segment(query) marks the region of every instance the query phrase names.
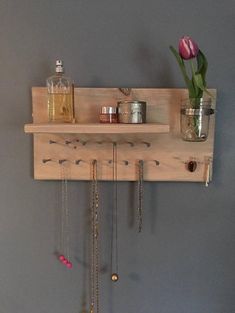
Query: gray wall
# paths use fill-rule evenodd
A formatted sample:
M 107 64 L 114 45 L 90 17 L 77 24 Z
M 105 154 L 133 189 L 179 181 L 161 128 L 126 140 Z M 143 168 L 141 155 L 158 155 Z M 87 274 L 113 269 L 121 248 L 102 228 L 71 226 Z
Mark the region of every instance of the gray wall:
M 208 81 L 210 86 L 218 89 L 218 101 L 215 150 L 214 179 L 208 189 L 198 183 L 146 183 L 145 199 L 144 232 L 140 236 L 132 225 L 132 197 L 135 186 L 131 183 L 121 183 L 118 188 L 121 195 L 119 213 L 120 281 L 112 287 L 109 276 L 110 244 L 110 224 L 111 188 L 107 182 L 100 185 L 102 197 L 102 249 L 101 312 L 156 313 L 235 313 L 235 254 L 234 245 L 235 199 L 234 184 L 235 180 L 234 77 L 235 72 L 234 52 L 235 6 L 233 0 L 216 1 L 208 0 L 189 1 L 185 0 L 118 0 L 114 1 L 106 0 L 93 1 L 89 0 L 33 0 L 0 0 L 0 92 L 1 96 L 0 151 L 0 313 L 47 313 L 80 312 L 84 288 L 85 268 L 84 248 L 86 211 L 88 207 L 89 183 L 73 182 L 69 185 L 71 214 L 73 218 L 72 225 L 73 255 L 75 267 L 73 271 L 65 270 L 55 259 L 58 207 L 59 182 L 33 181 L 32 176 L 32 137 L 23 133 L 23 124 L 31 120 L 31 86 L 45 86 L 45 80 L 53 71 L 55 58 L 63 57 L 67 72 L 79 86 L 103 87 L 118 86 L 153 87 L 185 87 L 176 63 L 168 48 L 169 44 L 177 45 L 178 38 L 187 33 L 197 40 L 209 61 Z

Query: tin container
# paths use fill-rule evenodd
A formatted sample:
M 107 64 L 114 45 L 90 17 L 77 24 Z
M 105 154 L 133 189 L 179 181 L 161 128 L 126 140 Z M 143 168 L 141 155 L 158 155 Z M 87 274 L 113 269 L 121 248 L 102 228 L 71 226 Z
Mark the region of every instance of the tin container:
M 118 117 L 119 123 L 146 123 L 146 102 L 144 101 L 118 101 Z

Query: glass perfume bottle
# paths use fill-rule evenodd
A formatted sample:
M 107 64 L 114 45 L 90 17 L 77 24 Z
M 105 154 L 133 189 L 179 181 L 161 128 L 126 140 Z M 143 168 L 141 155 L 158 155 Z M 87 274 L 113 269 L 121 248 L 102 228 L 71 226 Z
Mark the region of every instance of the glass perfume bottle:
M 73 92 L 73 86 L 72 82 L 70 78 L 64 76 L 64 69 L 62 60 L 56 60 L 56 67 L 55 74 L 47 79 L 48 103 L 48 117 L 50 122 L 65 123 L 70 123 L 74 122 L 74 106 L 73 99 L 74 101 Z

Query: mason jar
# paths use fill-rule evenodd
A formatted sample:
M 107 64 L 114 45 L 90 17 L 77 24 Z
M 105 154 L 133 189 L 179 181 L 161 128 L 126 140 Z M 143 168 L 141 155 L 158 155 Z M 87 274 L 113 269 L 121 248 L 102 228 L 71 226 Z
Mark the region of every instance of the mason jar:
M 209 129 L 210 115 L 214 113 L 214 111 L 211 107 L 211 99 L 206 100 L 202 98 L 191 98 L 182 101 L 181 110 L 181 133 L 182 139 L 186 141 L 197 142 L 206 141 L 208 135 Z

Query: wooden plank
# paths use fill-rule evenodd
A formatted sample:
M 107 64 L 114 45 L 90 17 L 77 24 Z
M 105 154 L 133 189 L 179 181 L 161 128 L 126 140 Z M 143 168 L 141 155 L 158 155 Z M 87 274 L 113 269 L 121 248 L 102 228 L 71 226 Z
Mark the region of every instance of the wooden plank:
M 98 123 L 90 124 L 59 124 L 45 123 L 37 124 L 35 123 L 31 124 L 25 124 L 25 133 L 60 133 L 69 134 L 67 133 L 76 134 L 105 134 L 109 133 L 120 134 L 125 134 L 132 133 L 130 134 L 139 133 L 165 133 L 169 132 L 169 125 L 159 124 L 154 123 L 138 124 L 102 124 Z
M 113 142 L 117 142 L 118 158 L 118 180 L 133 181 L 137 179 L 137 160 L 144 160 L 144 180 L 149 181 L 171 181 L 204 182 L 206 178 L 208 160 L 213 160 L 215 115 L 211 116 L 209 136 L 205 142 L 184 142 L 180 136 L 180 106 L 182 98 L 187 98 L 187 89 L 133 89 L 130 96 L 126 97 L 116 88 L 75 88 L 75 104 L 76 120 L 79 125 L 73 124 L 61 126 L 47 125 L 47 99 L 46 88 L 34 87 L 32 91 L 33 95 L 33 123 L 44 123 L 44 125 L 29 125 L 25 127 L 27 132 L 35 131 L 34 138 L 34 175 L 36 179 L 61 179 L 61 166 L 58 161 L 62 159 L 68 160 L 63 164 L 67 167 L 68 179 L 81 180 L 90 180 L 90 165 L 93 159 L 98 159 L 98 180 L 112 180 L 113 166 L 112 162 Z M 131 125 L 122 124 L 114 125 L 91 124 L 98 122 L 100 105 L 115 105 L 118 100 L 127 99 L 143 100 L 147 102 L 147 122 L 154 124 Z M 194 160 L 198 163 L 196 171 L 192 173 L 187 170 L 186 165 L 189 160 Z M 215 108 L 216 90 L 212 89 L 209 91 L 214 95 L 213 108 Z M 169 133 L 161 133 L 165 128 L 168 123 Z M 160 134 L 156 129 L 156 123 L 160 124 Z M 83 130 L 88 127 L 88 132 Z M 77 159 L 81 161 L 76 164 Z M 149 130 L 144 130 L 146 126 Z M 85 126 L 80 124 L 89 124 Z

